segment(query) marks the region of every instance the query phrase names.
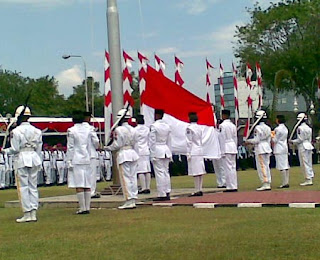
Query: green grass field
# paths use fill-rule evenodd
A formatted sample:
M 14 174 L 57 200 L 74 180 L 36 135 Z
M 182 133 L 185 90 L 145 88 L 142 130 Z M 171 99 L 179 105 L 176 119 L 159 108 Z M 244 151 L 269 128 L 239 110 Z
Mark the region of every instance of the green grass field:
M 122 211 L 113 209 L 92 210 L 91 214 L 79 216 L 74 214 L 75 209 L 39 209 L 39 221 L 35 223 L 15 224 L 15 218 L 21 215 L 20 209 L 4 208 L 4 201 L 8 200 L 17 199 L 16 189 L 0 191 L 0 259 L 123 259 L 271 259 L 320 259 L 320 251 L 317 246 L 320 239 L 320 209 L 268 208 L 232 208 L 198 209 L 187 207 L 160 208 L 156 207 L 139 207 L 135 210 Z M 239 171 L 239 183 L 240 191 L 252 190 L 259 186 L 259 181 L 255 170 Z M 291 190 L 319 190 L 320 182 L 315 178 L 313 186 L 302 188 L 298 185 L 303 179 L 298 167 L 291 169 Z M 60 186 L 40 188 L 40 197 L 73 194 L 72 190 Z M 172 177 L 172 188 L 185 187 L 193 187 L 193 181 L 190 176 Z M 204 187 L 215 187 L 215 176 L 208 173 L 205 177 Z M 279 173 L 273 169 L 273 189 L 280 183 Z M 108 183 L 98 183 L 99 190 L 105 187 Z M 314 165 L 315 172 L 320 171 L 320 166 Z

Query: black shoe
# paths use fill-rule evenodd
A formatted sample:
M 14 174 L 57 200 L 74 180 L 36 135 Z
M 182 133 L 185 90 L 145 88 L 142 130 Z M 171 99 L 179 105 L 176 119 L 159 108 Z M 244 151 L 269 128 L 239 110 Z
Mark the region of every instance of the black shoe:
M 168 197 L 158 197 L 152 200 L 155 201 L 165 201 L 170 200 L 170 196 L 168 200 Z
M 141 192 L 144 194 L 150 194 L 150 190 L 148 189 L 146 189 Z
M 90 211 L 85 210 L 85 211 L 78 210 L 76 213 L 77 215 L 90 214 Z
M 283 189 L 281 188 L 289 188 L 290 187 L 289 184 L 285 184 L 287 185 L 282 185 L 277 188 Z
M 237 192 L 239 190 L 235 189 L 228 189 L 223 192 Z
M 145 192 L 145 190 L 140 190 L 139 189 L 138 194 L 144 194 Z
M 226 188 L 226 186 L 217 186 L 217 188 Z
M 94 194 L 96 195 L 91 196 L 91 198 L 101 198 L 101 195 L 98 193 Z
M 193 193 L 190 195 L 188 196 L 190 197 L 199 196 L 203 196 L 203 192 L 202 191 L 198 191 L 198 192 Z

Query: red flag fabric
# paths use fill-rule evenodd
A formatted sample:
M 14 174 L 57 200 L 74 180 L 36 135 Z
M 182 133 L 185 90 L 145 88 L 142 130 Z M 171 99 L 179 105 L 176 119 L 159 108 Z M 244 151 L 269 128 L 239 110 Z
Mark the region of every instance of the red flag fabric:
M 198 115 L 198 124 L 210 126 L 214 126 L 214 120 L 212 106 L 172 81 L 164 76 L 163 74 L 148 66 L 147 68 L 147 72 L 145 77 L 146 81 L 146 89 L 144 93 L 144 103 L 149 106 L 156 109 L 163 109 L 165 113 L 170 115 L 180 120 L 185 122 L 189 122 L 188 114 L 191 112 L 196 112 Z

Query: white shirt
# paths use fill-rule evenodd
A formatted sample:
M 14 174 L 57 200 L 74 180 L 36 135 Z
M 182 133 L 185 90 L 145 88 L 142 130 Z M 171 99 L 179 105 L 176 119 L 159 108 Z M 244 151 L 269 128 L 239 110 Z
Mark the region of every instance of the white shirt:
M 95 130 L 94 127 L 87 122 L 83 122 L 82 124 L 89 129 L 90 129 L 91 133 L 91 138 L 89 140 L 89 144 L 90 158 L 98 158 L 98 153 L 96 149 L 100 148 L 99 147 L 99 139 Z
M 297 129 L 297 139 L 292 140 L 292 141 L 294 144 L 298 144 L 298 149 L 313 150 L 314 147 L 313 146 L 311 142 L 312 138 L 312 128 L 308 126 L 304 121 Z
M 140 124 L 139 124 L 134 128 L 135 130 L 135 136 L 136 141 L 135 145 L 135 149 L 138 154 L 142 156 L 146 156 L 150 155 L 149 144 L 149 133 L 150 131 L 148 127 L 144 125 Z
M 281 154 L 288 153 L 288 142 L 287 144 L 288 131 L 287 127 L 282 123 L 281 122 L 274 130 L 275 134 L 272 140 L 274 144 L 273 151 L 274 154 Z
M 203 132 L 201 127 L 196 123 L 192 123 L 187 126 L 186 133 L 187 149 L 187 153 L 191 155 L 198 155 L 203 156 L 203 150 L 202 146 Z
M 171 130 L 170 126 L 161 119 L 160 120 L 156 120 L 150 127 L 149 141 L 150 149 L 150 154 L 152 158 L 170 158 L 172 157 L 171 148 Z
M 254 144 L 255 153 L 258 154 L 268 154 L 272 152 L 271 145 L 270 146 L 271 138 L 271 128 L 263 122 L 261 122 L 255 127 L 254 132 L 254 138 L 250 139 L 247 140 L 248 143 Z
M 220 124 L 219 129 L 220 127 L 220 132 L 222 143 L 223 141 L 222 145 L 224 145 L 224 149 L 221 149 L 227 154 L 237 154 L 237 131 L 236 126 L 232 123 L 230 119 L 226 119 Z

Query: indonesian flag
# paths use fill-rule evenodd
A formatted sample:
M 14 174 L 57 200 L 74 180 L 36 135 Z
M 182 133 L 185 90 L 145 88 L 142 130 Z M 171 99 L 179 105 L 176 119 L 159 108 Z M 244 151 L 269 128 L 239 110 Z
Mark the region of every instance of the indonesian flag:
M 186 128 L 189 123 L 188 113 L 192 112 L 196 112 L 198 116 L 198 124 L 202 125 L 204 133 L 203 138 L 204 150 L 207 158 L 221 158 L 220 148 L 218 144 L 218 135 L 217 131 L 214 127 L 214 120 L 213 111 L 211 105 L 180 86 L 163 75 L 163 74 L 148 66 L 146 76 L 146 89 L 144 93 L 145 115 L 144 113 L 146 126 L 150 126 L 154 121 L 154 109 L 163 109 L 165 113 L 163 120 L 169 124 L 171 128 L 171 134 L 172 152 L 176 154 L 186 154 L 187 150 L 186 139 Z
M 104 116 L 105 128 L 104 126 L 105 132 L 105 136 L 106 140 L 108 138 L 110 134 L 110 130 L 112 123 L 112 119 L 111 92 L 110 73 L 110 59 L 109 54 L 106 50 L 105 52 L 105 56 L 104 71 L 105 69 L 104 78 Z
M 131 87 L 132 81 L 132 77 L 130 71 L 130 70 L 132 67 L 132 61 L 134 61 L 124 50 L 123 52 L 123 56 L 125 64 L 125 66 L 123 70 L 123 92 L 124 106 L 127 106 L 128 102 L 132 108 L 134 104 L 134 101 L 131 94 L 132 94 L 133 89 Z
M 143 55 L 139 52 L 138 53 L 138 58 L 140 62 L 139 67 L 139 83 L 140 101 L 140 114 L 143 114 L 144 92 L 145 92 L 146 85 L 145 76 L 147 68 L 147 64 L 149 60 Z
M 263 104 L 263 94 L 262 77 L 261 68 L 259 63 L 257 61 L 256 66 L 257 81 L 258 89 L 258 109 L 262 109 L 261 108 Z
M 233 62 L 232 64 L 233 72 L 233 77 L 234 93 L 235 109 L 235 125 L 238 126 L 239 120 L 239 107 L 238 92 L 238 88 L 237 75 L 237 71 L 235 66 Z
M 181 86 L 183 86 L 184 82 L 181 76 L 181 74 L 184 64 L 180 59 L 175 56 L 175 64 L 176 68 L 175 77 L 175 83 Z
M 163 75 L 166 67 L 165 62 L 161 59 L 155 54 L 155 66 L 156 70 L 162 73 Z
M 210 86 L 212 85 L 211 80 L 211 69 L 215 68 L 210 64 L 208 60 L 206 58 L 206 70 L 207 68 L 206 77 L 206 84 L 207 88 L 206 101 L 211 104 L 212 103 L 214 102 L 211 102 L 210 93 Z
M 225 109 L 224 91 L 223 88 L 223 76 L 224 76 L 223 74 L 224 70 L 222 65 L 220 60 L 220 76 L 219 80 L 220 90 L 220 99 L 221 107 L 221 111 Z

